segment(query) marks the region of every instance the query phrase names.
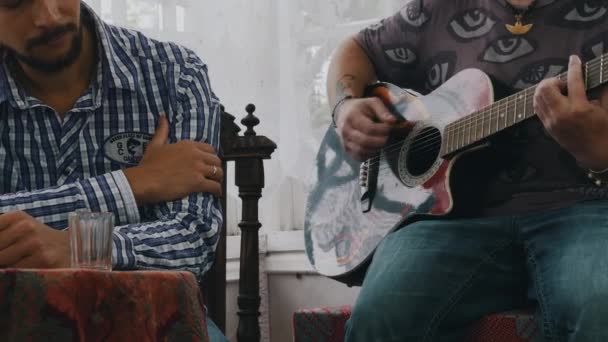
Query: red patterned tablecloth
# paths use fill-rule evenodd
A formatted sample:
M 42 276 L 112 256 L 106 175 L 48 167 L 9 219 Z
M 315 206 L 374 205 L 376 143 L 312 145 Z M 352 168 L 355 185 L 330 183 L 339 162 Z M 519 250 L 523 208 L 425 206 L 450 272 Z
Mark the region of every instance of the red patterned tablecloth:
M 195 276 L 186 272 L 160 272 L 156 271 L 120 272 L 109 272 L 65 269 L 61 270 L 0 270 L 0 341 L 143 341 L 208 341 L 202 297 Z

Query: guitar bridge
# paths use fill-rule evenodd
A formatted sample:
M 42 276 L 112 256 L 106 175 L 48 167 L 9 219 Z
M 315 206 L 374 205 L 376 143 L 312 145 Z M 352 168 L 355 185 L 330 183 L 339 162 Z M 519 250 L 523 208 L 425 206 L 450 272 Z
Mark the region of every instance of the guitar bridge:
M 360 165 L 359 182 L 361 193 L 361 204 L 362 212 L 365 213 L 371 211 L 374 197 L 376 193 L 379 161 L 379 155 L 377 155 L 367 160 Z

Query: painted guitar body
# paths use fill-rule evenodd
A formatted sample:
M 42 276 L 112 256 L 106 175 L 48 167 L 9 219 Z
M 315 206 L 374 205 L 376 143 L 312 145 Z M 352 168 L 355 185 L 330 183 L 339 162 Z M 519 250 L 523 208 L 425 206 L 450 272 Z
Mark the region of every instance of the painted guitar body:
M 439 217 L 449 214 L 454 206 L 450 180 L 451 171 L 457 166 L 458 152 L 447 155 L 443 144 L 446 126 L 467 115 L 490 105 L 494 101 L 492 83 L 486 74 L 476 69 L 467 69 L 457 74 L 442 86 L 427 96 L 415 97 L 394 86 L 386 85 L 374 88 L 371 95 L 380 97 L 394 114 L 416 124 L 407 135 L 389 142 L 379 157 L 362 163 L 354 160 L 344 153 L 337 134 L 333 128 L 328 129 L 317 156 L 316 174 L 313 181 L 315 185 L 308 197 L 305 224 L 306 247 L 310 262 L 321 274 L 345 281 L 367 264 L 375 249 L 384 237 L 394 230 L 415 220 L 432 217 Z

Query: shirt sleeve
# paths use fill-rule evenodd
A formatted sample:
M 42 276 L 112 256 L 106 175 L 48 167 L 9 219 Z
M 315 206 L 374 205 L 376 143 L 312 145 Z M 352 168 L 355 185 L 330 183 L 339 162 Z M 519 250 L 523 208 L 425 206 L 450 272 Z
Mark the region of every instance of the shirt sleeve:
M 200 276 L 211 267 L 222 223 L 222 213 L 219 199 L 208 193 L 197 193 L 177 201 L 164 203 L 150 207 L 142 208 L 143 223 L 115 227 L 113 253 L 113 261 L 115 269 L 180 269 L 190 271 Z M 171 133 L 170 142 L 182 140 L 206 141 L 218 151 L 219 145 L 220 115 L 220 102 L 211 90 L 206 67 L 192 52 L 183 69 L 176 88 L 178 101 L 174 117 L 169 117 Z
M 384 19 L 377 23 L 367 27 L 361 31 L 355 36 L 355 40 L 367 54 L 373 64 L 379 80 L 399 84 L 403 84 L 404 74 L 415 71 L 420 65 L 420 42 L 422 34 L 429 25 L 430 17 L 430 12 L 427 8 L 422 6 L 422 0 L 411 0 L 394 15 Z
M 115 219 L 118 224 L 127 224 L 140 222 L 139 212 L 133 195 L 126 179 L 123 172 L 119 170 L 107 174 L 82 180 L 72 183 L 49 188 L 32 191 L 26 191 L 0 195 L 0 213 L 6 213 L 14 211 L 23 211 L 47 225 L 57 229 L 67 229 L 67 218 L 69 213 L 81 209 L 86 209 L 97 212 L 111 212 L 115 214 Z

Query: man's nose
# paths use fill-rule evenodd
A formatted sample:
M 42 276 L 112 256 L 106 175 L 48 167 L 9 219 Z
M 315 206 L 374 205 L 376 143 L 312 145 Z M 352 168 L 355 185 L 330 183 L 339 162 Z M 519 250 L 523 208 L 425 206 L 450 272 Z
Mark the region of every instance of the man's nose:
M 32 12 L 34 24 L 37 28 L 43 29 L 48 29 L 57 27 L 61 22 L 61 17 L 59 9 L 60 3 L 64 0 L 34 0 L 32 6 Z

